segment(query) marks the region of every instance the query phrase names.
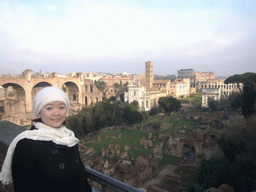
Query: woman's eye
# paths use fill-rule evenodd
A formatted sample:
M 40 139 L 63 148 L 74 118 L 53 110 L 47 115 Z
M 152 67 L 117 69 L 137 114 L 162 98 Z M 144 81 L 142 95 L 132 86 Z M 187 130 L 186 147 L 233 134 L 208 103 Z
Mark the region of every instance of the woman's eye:
M 52 108 L 50 107 L 45 108 L 48 110 L 52 110 Z
M 66 109 L 65 108 L 64 106 L 59 108 L 62 110 Z

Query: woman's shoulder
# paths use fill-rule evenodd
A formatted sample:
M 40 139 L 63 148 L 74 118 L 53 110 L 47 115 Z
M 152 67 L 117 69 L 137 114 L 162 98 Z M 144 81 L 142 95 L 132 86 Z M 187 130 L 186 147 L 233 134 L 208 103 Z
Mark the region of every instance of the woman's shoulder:
M 19 141 L 18 140 L 17 147 L 21 148 L 20 147 L 24 148 L 33 149 L 39 150 L 40 147 L 43 147 L 44 149 L 48 148 L 61 149 L 73 149 L 78 150 L 78 146 L 77 144 L 72 147 L 69 147 L 65 145 L 61 145 L 57 144 L 52 141 L 40 140 L 35 140 L 27 138 L 24 138 Z
M 17 147 L 24 147 L 31 148 L 35 147 L 35 144 L 41 144 L 41 142 L 39 141 L 26 138 L 22 138 L 24 139 L 19 140 L 16 146 Z

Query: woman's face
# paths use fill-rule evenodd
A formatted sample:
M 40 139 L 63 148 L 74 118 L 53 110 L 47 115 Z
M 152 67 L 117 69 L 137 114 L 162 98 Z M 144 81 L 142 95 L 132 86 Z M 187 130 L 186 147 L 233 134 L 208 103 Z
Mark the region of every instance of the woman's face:
M 45 125 L 50 126 L 56 128 L 61 126 L 65 120 L 66 119 L 66 115 L 67 111 L 66 110 L 66 106 L 64 102 L 59 101 L 55 101 L 49 103 L 42 108 L 39 114 L 42 121 Z

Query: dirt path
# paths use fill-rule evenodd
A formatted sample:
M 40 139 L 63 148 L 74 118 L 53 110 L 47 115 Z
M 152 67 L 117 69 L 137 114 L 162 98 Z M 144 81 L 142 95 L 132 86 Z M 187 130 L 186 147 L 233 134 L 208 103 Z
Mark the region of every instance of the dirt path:
M 177 167 L 178 166 L 171 165 L 167 165 L 166 168 L 165 168 L 161 171 L 160 171 L 158 175 L 150 180 L 141 185 L 140 188 L 148 189 L 146 188 L 151 185 L 155 185 L 161 183 L 161 182 L 164 178 L 165 175 L 169 173 L 173 173 L 173 172 Z

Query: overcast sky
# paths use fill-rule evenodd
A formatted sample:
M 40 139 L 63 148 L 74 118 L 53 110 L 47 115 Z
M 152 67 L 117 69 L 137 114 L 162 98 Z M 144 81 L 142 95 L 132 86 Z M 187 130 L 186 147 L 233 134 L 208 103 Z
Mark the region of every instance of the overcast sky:
M 250 0 L 126 0 L 108 0 L 102 1 L 92 0 L 0 0 L 0 74 L 14 73 L 18 74 L 29 68 L 35 71 L 64 73 L 77 72 L 141 73 L 145 73 L 145 62 L 149 60 L 154 63 L 154 74 L 177 74 L 178 69 L 192 68 L 198 71 L 212 71 L 217 76 L 239 74 L 246 72 L 256 72 L 256 0 Z

